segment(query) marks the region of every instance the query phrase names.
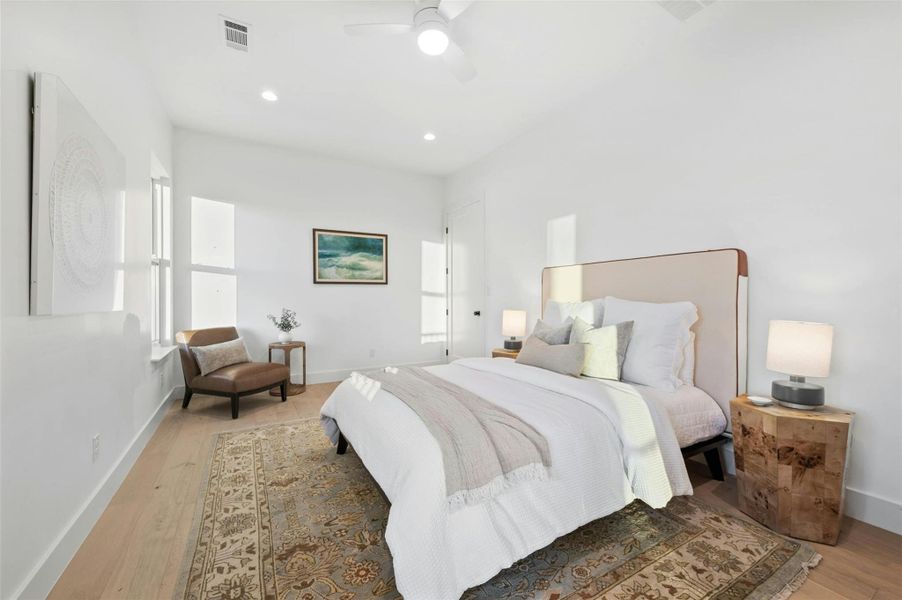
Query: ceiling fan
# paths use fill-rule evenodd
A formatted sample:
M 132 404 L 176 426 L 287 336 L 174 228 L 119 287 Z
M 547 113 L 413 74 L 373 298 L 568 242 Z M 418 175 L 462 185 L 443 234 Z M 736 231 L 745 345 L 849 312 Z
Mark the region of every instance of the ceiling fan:
M 432 56 L 441 56 L 447 67 L 460 82 L 466 83 L 475 77 L 476 71 L 460 47 L 449 36 L 450 23 L 471 4 L 474 0 L 416 0 L 414 13 L 410 23 L 369 23 L 344 25 L 346 34 L 354 36 L 416 34 L 418 46 L 423 53 Z

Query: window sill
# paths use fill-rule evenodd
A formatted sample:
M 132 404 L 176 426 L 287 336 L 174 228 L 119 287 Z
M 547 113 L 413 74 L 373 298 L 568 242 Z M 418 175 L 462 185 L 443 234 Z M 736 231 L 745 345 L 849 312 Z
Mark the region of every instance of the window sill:
M 160 362 L 166 358 L 170 354 L 177 349 L 177 345 L 171 345 L 163 346 L 156 344 L 152 345 L 150 362 L 155 364 Z

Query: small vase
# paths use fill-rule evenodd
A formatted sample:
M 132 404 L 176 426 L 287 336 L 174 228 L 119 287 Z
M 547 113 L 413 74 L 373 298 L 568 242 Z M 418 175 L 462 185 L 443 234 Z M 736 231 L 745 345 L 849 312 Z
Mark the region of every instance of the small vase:
M 292 332 L 281 331 L 278 336 L 279 342 L 283 344 L 291 343 L 292 339 Z

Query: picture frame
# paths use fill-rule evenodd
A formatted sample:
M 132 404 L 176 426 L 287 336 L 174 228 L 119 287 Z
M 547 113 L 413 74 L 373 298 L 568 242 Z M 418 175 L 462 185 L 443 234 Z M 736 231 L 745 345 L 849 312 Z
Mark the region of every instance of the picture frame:
M 32 180 L 29 315 L 60 315 L 120 311 L 124 309 L 125 249 L 126 160 L 116 146 L 59 77 L 52 74 L 37 72 L 34 79 Z
M 382 234 L 313 228 L 313 284 L 343 284 L 388 285 L 388 235 Z

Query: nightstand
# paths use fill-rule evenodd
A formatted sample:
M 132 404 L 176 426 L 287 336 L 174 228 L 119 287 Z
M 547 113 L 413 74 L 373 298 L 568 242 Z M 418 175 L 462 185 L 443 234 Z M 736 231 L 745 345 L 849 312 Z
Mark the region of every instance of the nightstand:
M 496 357 L 516 359 L 519 353 L 519 350 L 509 350 L 501 348 L 497 348 L 492 350 L 492 358 L 498 358 Z
M 291 369 L 291 351 L 295 349 L 301 349 L 303 353 L 303 382 L 299 384 L 292 383 L 289 378 L 286 395 L 293 396 L 306 392 L 307 364 L 307 354 L 305 341 L 295 341 L 286 343 L 280 342 L 274 342 L 269 344 L 268 351 L 268 361 L 273 362 L 272 358 L 273 350 L 281 350 L 283 353 L 283 364 L 289 368 L 289 374 Z M 281 394 L 278 387 L 270 390 L 270 395 L 275 396 Z
M 740 510 L 777 532 L 797 538 L 835 545 L 838 538 L 843 511 L 845 467 L 851 440 L 851 429 L 854 413 L 827 406 L 809 411 L 791 409 L 774 404 L 766 407 L 755 406 L 743 395 L 731 401 L 731 413 Z

